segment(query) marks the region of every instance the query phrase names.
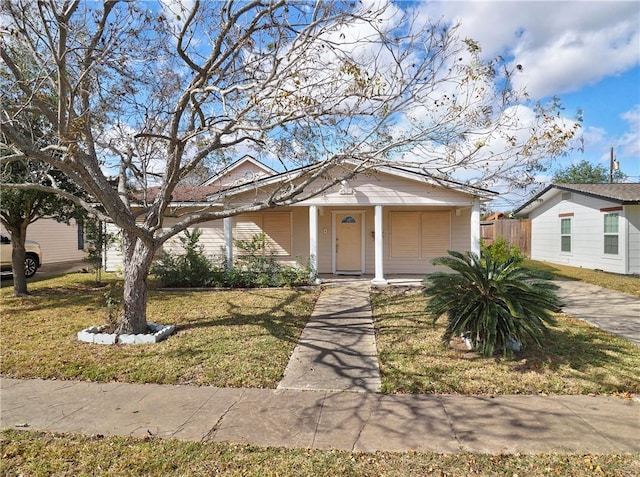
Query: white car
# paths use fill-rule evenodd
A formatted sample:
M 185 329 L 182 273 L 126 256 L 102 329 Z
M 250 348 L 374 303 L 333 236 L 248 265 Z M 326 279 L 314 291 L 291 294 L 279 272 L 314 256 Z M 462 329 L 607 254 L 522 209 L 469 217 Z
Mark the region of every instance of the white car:
M 25 245 L 26 252 L 25 261 L 25 274 L 26 278 L 29 278 L 36 274 L 37 269 L 42 265 L 42 253 L 40 245 L 36 242 L 30 240 L 26 240 Z M 5 275 L 12 274 L 12 250 L 11 239 L 4 235 L 0 235 L 0 257 L 1 263 L 0 274 Z

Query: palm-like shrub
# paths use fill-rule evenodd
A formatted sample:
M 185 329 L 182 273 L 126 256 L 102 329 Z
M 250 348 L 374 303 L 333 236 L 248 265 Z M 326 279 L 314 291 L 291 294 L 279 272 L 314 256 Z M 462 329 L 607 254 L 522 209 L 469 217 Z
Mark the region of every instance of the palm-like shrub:
M 448 267 L 457 273 L 436 272 L 426 275 L 424 292 L 430 299 L 426 308 L 427 313 L 436 321 L 442 316 L 446 316 L 448 323 L 442 339 L 444 343 L 449 343 L 454 336 L 464 335 L 469 337 L 475 350 L 485 356 L 491 356 L 498 350 L 508 357 L 513 356 L 513 342 L 522 346 L 532 342 L 540 346 L 542 337 L 547 331 L 546 324 L 554 324 L 552 312 L 559 309 L 560 303 L 555 293 L 557 286 L 549 281 L 550 274 L 521 267 L 522 259 L 515 256 L 501 262 L 489 256 L 481 258 L 474 254 L 449 251 L 449 256 L 433 259 L 434 264 Z

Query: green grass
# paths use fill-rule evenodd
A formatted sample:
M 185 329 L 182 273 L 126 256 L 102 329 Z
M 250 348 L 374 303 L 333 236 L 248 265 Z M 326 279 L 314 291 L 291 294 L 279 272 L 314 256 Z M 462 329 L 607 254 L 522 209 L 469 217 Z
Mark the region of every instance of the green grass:
M 2 360 L 0 368 L 3 376 L 18 378 L 68 379 L 169 384 L 187 384 L 238 387 L 275 388 L 281 378 L 295 344 L 312 310 L 319 290 L 270 289 L 216 291 L 150 291 L 147 321 L 177 325 L 177 332 L 167 340 L 153 345 L 128 345 L 106 346 L 77 342 L 77 332 L 87 327 L 106 323 L 107 317 L 104 305 L 105 288 L 95 288 L 89 275 L 71 274 L 66 276 L 43 280 L 30 284 L 31 297 L 13 297 L 7 289 L 0 291 L 2 320 L 0 327 L 2 339 Z
M 401 294 L 386 293 L 372 295 L 372 302 L 382 380 L 382 391 L 388 393 L 450 393 L 473 394 L 619 394 L 640 393 L 640 348 L 632 343 L 562 314 L 556 314 L 557 326 L 551 327 L 549 335 L 543 342 L 543 348 L 527 347 L 514 359 L 482 358 L 446 347 L 440 342 L 446 325 L 442 319 L 434 325 L 424 312 L 426 298 L 421 294 Z
M 184 442 L 174 440 L 142 439 L 119 437 L 92 437 L 23 431 L 4 431 L 0 436 L 0 475 L 49 476 L 81 476 L 90 475 L 113 476 L 204 476 L 214 475 L 237 476 L 412 476 L 460 476 L 479 475 L 540 477 L 554 475 L 571 476 L 631 476 L 640 473 L 640 456 L 627 454 L 615 455 L 540 454 L 536 455 L 437 454 L 416 452 L 402 453 L 381 452 L 364 453 L 328 450 L 269 448 L 218 443 Z
M 552 273 L 559 278 L 564 278 L 581 281 L 624 293 L 640 297 L 640 276 L 635 276 L 623 275 L 594 270 L 587 269 L 545 262 L 528 260 L 523 264 L 530 268 L 547 271 Z

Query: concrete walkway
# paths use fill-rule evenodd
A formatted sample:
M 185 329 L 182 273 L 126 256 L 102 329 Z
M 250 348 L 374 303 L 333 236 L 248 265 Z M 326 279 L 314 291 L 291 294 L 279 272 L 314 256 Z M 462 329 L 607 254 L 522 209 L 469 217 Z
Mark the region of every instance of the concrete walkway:
M 369 282 L 354 281 L 328 287 L 320 295 L 308 323 L 302 333 L 298 343 L 293 352 L 278 389 L 380 392 L 381 383 L 371 308 L 369 298 Z
M 245 443 L 261 446 L 275 446 L 362 451 L 428 451 L 440 453 L 531 453 L 554 452 L 592 453 L 640 453 L 640 404 L 613 397 L 569 396 L 494 396 L 422 395 L 384 395 L 376 393 L 247 389 L 59 381 L 0 379 L 1 407 L 0 427 L 91 434 L 171 438 L 186 440 Z

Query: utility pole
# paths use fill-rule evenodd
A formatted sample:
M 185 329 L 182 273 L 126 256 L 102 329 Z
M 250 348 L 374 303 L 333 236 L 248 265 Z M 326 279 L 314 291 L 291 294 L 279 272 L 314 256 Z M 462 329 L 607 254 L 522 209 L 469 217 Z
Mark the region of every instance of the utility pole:
M 613 171 L 619 169 L 619 163 L 618 161 L 614 159 L 614 147 L 612 146 L 610 150 L 610 166 L 609 183 L 612 184 L 613 182 Z

